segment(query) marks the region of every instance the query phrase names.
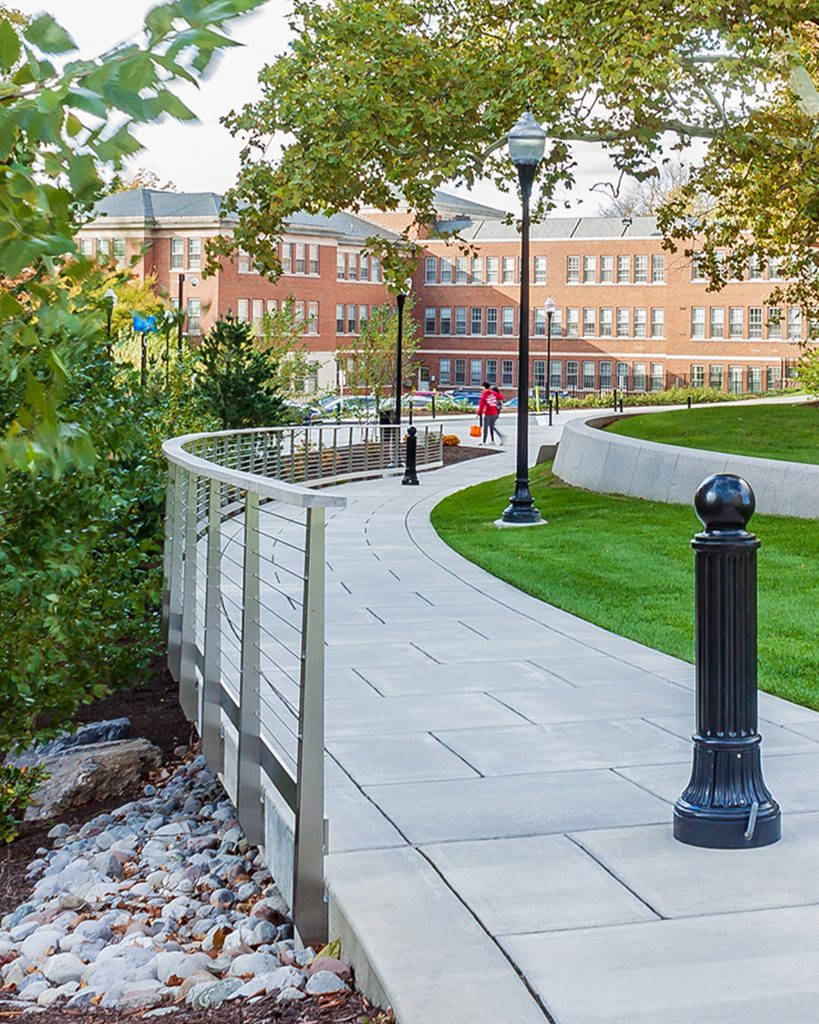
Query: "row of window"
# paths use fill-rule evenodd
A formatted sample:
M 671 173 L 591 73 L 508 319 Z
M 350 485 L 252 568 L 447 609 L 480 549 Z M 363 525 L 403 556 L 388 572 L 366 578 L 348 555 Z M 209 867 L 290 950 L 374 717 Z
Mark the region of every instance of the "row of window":
M 663 338 L 665 334 L 664 308 L 630 307 L 582 307 L 568 307 L 564 310 L 557 307 L 553 315 L 551 329 L 553 337 L 594 337 Z M 424 334 L 428 335 L 515 336 L 517 329 L 518 307 L 503 307 L 426 307 L 424 313 Z M 534 336 L 547 336 L 547 316 L 543 307 L 534 307 L 530 328 Z
M 773 281 L 783 280 L 779 259 L 769 258 L 765 265 L 753 254 L 743 270 L 743 276 L 739 277 L 730 276 L 728 280 L 737 281 L 747 280 L 756 281 L 766 280 Z M 704 256 L 700 253 L 694 253 L 691 262 L 691 277 L 693 281 L 705 281 L 704 264 Z M 727 257 L 726 252 L 718 251 L 715 255 L 715 261 L 720 272 L 724 274 Z
M 202 264 L 203 238 L 199 237 L 173 237 L 170 241 L 170 267 L 171 271 L 201 270 Z
M 626 254 L 617 256 L 568 256 L 566 264 L 566 284 L 593 283 L 612 283 L 629 284 L 644 283 L 665 284 L 665 255 Z M 441 257 L 430 256 L 425 258 L 424 284 L 477 284 L 514 284 L 520 282 L 520 261 L 513 255 L 508 256 Z M 531 279 L 534 284 L 546 284 L 548 280 L 548 258 L 544 255 L 536 255 L 531 262 Z
M 728 307 L 726 324 L 726 306 L 691 307 L 691 338 L 706 338 L 706 324 L 709 339 L 738 338 L 761 339 L 765 327 L 767 339 L 779 339 L 783 338 L 783 323 L 785 328 L 785 336 L 790 340 L 801 340 L 803 335 L 803 323 L 802 310 L 798 307 L 789 307 L 783 320 L 782 308 L 755 306 L 748 307 L 736 306 Z M 810 336 L 816 336 L 819 324 L 810 321 L 809 326 Z
M 247 299 L 239 299 L 237 303 L 237 317 L 240 322 L 247 323 L 252 323 L 258 334 L 261 332 L 265 313 L 274 313 L 278 307 L 277 300 Z M 302 325 L 302 334 L 309 335 L 319 335 L 319 305 L 317 301 L 292 300 L 294 318 L 296 323 Z
M 626 391 L 661 391 L 667 386 L 663 363 L 638 361 L 633 363 L 605 360 L 554 359 L 549 363 L 550 388 L 588 391 L 616 389 Z M 512 359 L 451 358 L 445 357 L 438 360 L 438 385 L 443 386 L 479 386 L 485 381 L 505 387 L 514 387 L 516 383 L 516 361 Z M 779 365 L 766 366 L 727 366 L 728 390 L 734 393 L 763 391 L 763 370 L 765 391 L 781 387 L 781 369 Z M 536 359 L 532 363 L 532 385 L 537 388 L 546 387 L 546 360 Z M 723 390 L 725 383 L 725 366 L 710 365 L 707 386 Z M 705 387 L 705 365 L 691 365 L 691 386 Z
M 379 282 L 383 280 L 382 276 L 380 258 L 363 252 L 359 253 L 337 251 L 337 280 Z
M 100 263 L 108 263 L 113 259 L 118 269 L 123 269 L 127 266 L 126 251 L 126 238 L 98 238 L 82 237 L 79 241 L 80 254 L 92 260 L 95 256 Z

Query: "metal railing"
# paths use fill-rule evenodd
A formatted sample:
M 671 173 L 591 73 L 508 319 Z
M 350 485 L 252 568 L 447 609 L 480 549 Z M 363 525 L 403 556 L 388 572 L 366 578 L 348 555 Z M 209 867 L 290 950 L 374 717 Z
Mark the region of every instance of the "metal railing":
M 322 859 L 328 843 L 324 810 L 324 648 L 325 524 L 327 512 L 344 508 L 347 499 L 315 489 L 344 480 L 401 473 L 406 440 L 397 426 L 352 425 L 233 431 L 189 435 L 166 441 L 162 449 L 169 466 L 165 528 L 163 619 L 167 640 L 169 669 L 179 686 L 181 708 L 197 728 L 208 763 L 222 780 L 250 842 L 263 844 L 266 862 L 291 907 L 298 935 L 307 943 L 327 938 Z M 442 427 L 433 424 L 418 431 L 418 468 L 442 465 Z

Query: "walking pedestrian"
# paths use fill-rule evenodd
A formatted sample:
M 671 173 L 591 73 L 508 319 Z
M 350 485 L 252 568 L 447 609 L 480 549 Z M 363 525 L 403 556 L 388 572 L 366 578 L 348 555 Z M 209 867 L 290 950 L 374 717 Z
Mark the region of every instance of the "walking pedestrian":
M 503 397 L 496 385 L 492 385 L 487 381 L 482 392 L 478 408 L 478 415 L 483 425 L 482 444 L 486 445 L 488 436 L 493 444 L 504 444 L 504 438 L 497 426 L 498 417 L 502 407 Z

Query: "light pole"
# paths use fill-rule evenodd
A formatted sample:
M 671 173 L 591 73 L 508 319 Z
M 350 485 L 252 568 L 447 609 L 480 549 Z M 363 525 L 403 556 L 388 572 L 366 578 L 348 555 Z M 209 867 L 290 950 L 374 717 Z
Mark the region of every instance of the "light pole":
M 103 297 L 106 301 L 106 331 L 107 343 L 106 347 L 109 358 L 111 355 L 112 315 L 117 302 L 117 297 L 113 288 L 109 288 L 104 292 Z
M 544 522 L 532 499 L 528 473 L 528 402 L 529 380 L 529 204 L 536 170 L 544 154 L 546 134 L 528 109 L 519 119 L 507 137 L 509 155 L 518 172 L 522 203 L 518 377 L 517 441 L 515 492 L 503 513 L 499 525 L 521 526 L 536 525 Z
M 546 400 L 549 411 L 549 425 L 552 426 L 551 387 L 551 353 L 552 319 L 556 308 L 556 304 L 551 296 L 546 299 L 545 308 L 547 323 L 547 356 L 546 379 Z
M 394 390 L 394 399 L 395 405 L 393 421 L 396 426 L 401 426 L 401 409 L 400 405 L 402 388 L 402 356 L 403 334 L 403 317 L 405 301 L 411 289 L 412 281 L 408 278 L 404 283 L 403 290 L 396 295 L 398 319 L 397 326 L 397 339 Z
M 185 274 L 180 271 L 178 281 L 178 304 L 179 318 L 177 344 L 177 351 L 178 357 L 181 361 L 183 349 L 183 330 L 185 317 L 183 307 L 183 287 L 185 279 Z
M 165 376 L 166 390 L 169 383 L 169 358 L 170 334 L 175 318 L 172 311 L 166 308 L 163 315 L 165 340 Z

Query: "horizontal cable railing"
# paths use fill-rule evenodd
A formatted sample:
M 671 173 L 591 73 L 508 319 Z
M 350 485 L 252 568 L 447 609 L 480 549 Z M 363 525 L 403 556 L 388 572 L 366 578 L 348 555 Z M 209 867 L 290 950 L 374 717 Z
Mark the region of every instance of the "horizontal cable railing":
M 335 425 L 315 427 L 258 429 L 189 435 L 166 441 L 162 448 L 169 467 L 166 507 L 163 612 L 170 671 L 178 683 L 183 710 L 197 728 L 208 763 L 220 775 L 250 842 L 263 844 L 266 861 L 292 908 L 296 929 L 305 943 L 326 939 L 323 862 L 328 837 L 324 813 L 324 648 L 325 524 L 327 511 L 344 508 L 346 498 L 321 491 L 324 485 L 400 472 L 406 453 L 406 437 L 398 426 Z M 435 424 L 418 429 L 417 466 L 421 469 L 442 465 L 442 428 Z

